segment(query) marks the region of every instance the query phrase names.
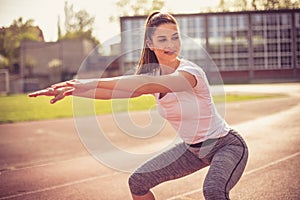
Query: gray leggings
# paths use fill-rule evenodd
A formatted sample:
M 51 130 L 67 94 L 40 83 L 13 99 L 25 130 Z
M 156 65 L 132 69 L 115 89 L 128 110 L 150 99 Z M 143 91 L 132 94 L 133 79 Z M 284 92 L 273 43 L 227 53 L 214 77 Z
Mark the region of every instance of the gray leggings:
M 227 135 L 216 140 L 208 140 L 202 143 L 201 146 L 191 147 L 185 143 L 181 143 L 145 163 L 132 174 L 129 179 L 129 186 L 132 194 L 141 196 L 146 194 L 153 187 L 163 182 L 176 179 L 192 173 L 210 165 L 210 167 L 205 179 L 203 187 L 203 192 L 206 199 L 229 199 L 229 192 L 241 177 L 246 165 L 248 157 L 248 150 L 244 141 L 238 133 L 232 130 Z

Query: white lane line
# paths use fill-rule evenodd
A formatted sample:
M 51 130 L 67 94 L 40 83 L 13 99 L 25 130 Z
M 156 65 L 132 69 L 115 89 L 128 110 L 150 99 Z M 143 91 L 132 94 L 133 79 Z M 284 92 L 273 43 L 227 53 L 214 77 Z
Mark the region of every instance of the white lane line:
M 247 175 L 254 173 L 258 171 L 269 167 L 280 163 L 292 158 L 296 157 L 300 155 L 300 152 L 298 152 L 290 155 L 277 160 L 269 163 L 260 167 L 250 170 L 244 173 L 244 176 Z
M 278 164 L 292 158 L 296 157 L 300 155 L 300 152 L 299 152 L 292 154 L 283 158 L 277 160 L 269 163 L 260 167 L 256 168 L 253 169 L 246 172 L 245 172 L 243 176 L 246 176 L 252 174 L 256 172 L 267 168 Z M 183 197 L 199 192 L 203 191 L 202 190 L 202 188 L 194 190 L 188 192 L 177 195 L 167 199 L 168 200 L 175 200 L 179 198 L 185 198 Z
M 116 175 L 122 173 L 120 172 L 116 172 L 112 174 L 101 175 L 88 178 L 79 180 L 66 183 L 49 187 L 48 187 L 41 189 L 25 192 L 19 194 L 9 195 L 11 196 L 0 197 L 0 200 L 4 200 L 13 198 L 20 197 L 27 195 L 35 194 L 37 193 L 44 192 L 61 188 L 74 185 L 83 183 L 96 180 L 96 179 L 100 179 L 105 178 L 107 177 Z
M 68 158 L 64 160 L 50 161 L 46 161 L 45 163 L 41 163 L 44 161 L 30 162 L 32 163 L 25 163 L 20 165 L 4 167 L 5 168 L 0 169 L 0 172 L 3 173 L 15 171 L 25 170 L 30 169 L 43 167 L 47 166 L 54 165 L 67 162 L 73 161 L 79 159 L 83 159 L 91 157 L 92 156 L 77 156 L 79 157 L 72 158 Z M 42 164 L 39 164 L 40 163 Z
M 27 195 L 39 193 L 57 189 L 65 187 L 83 183 L 96 180 L 97 179 L 105 178 L 107 177 L 116 175 L 122 173 L 120 172 L 116 172 L 112 174 L 110 174 L 97 176 L 79 180 L 66 183 L 45 188 L 37 190 L 25 192 L 18 194 L 8 196 L 4 197 L 0 197 L 0 200 L 3 200 L 12 198 L 21 197 Z M 256 172 L 274 165 L 278 164 L 287 160 L 295 157 L 299 155 L 300 155 L 300 152 L 296 152 L 298 153 L 295 153 L 285 157 L 269 163 L 260 167 L 253 169 L 249 171 L 245 172 L 243 176 L 247 176 L 248 175 Z M 201 188 L 199 189 L 198 189 L 181 194 L 167 199 L 168 200 L 174 200 L 179 198 L 183 198 L 186 196 L 202 191 L 202 188 Z

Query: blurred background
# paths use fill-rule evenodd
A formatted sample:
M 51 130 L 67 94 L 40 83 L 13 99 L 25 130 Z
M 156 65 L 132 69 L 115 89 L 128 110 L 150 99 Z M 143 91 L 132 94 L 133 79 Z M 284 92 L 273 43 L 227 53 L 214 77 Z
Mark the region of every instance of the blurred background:
M 221 75 L 224 83 L 282 82 L 298 81 L 300 76 L 300 3 L 296 0 L 217 0 L 205 1 L 187 0 L 183 1 L 177 0 L 109 0 L 97 2 L 91 0 L 83 1 L 76 0 L 62 1 L 58 0 L 48 1 L 29 0 L 20 2 L 15 0 L 0 0 L 1 5 L 0 10 L 0 92 L 5 94 L 24 93 L 46 87 L 53 83 L 70 79 L 76 75 L 80 67 L 83 66 L 87 76 L 97 76 L 108 77 L 121 75 L 131 70 L 137 62 L 142 44 L 142 34 L 132 34 L 135 30 L 143 28 L 147 14 L 153 10 L 164 10 L 174 14 L 179 23 L 182 34 L 195 45 L 187 45 L 182 49 L 182 54 L 208 70 L 208 76 L 212 78 L 214 72 L 204 60 L 210 59 L 216 64 L 217 70 Z M 131 34 L 121 34 L 129 31 Z
M 130 99 L 103 100 L 84 99 L 69 97 L 53 105 L 49 103 L 50 97 L 28 98 L 26 93 L 46 87 L 56 82 L 67 80 L 76 77 L 110 77 L 133 73 L 141 52 L 145 18 L 153 10 L 162 10 L 172 13 L 178 21 L 183 40 L 181 56 L 193 61 L 203 68 L 217 93 L 213 96 L 219 112 L 232 127 L 240 131 L 249 146 L 250 153 L 249 162 L 241 180 L 231 193 L 232 199 L 252 200 L 257 199 L 299 199 L 300 193 L 300 123 L 300 0 L 294 0 L 113 0 L 50 0 L 0 0 L 0 179 L 0 200 L 9 199 L 31 200 L 36 199 L 100 199 L 107 200 L 131 199 L 127 183 L 129 175 L 100 160 L 95 159 L 95 155 L 88 152 L 88 146 L 82 140 L 82 136 L 86 136 L 94 144 L 101 147 L 106 145 L 95 137 L 91 137 L 91 132 L 98 134 L 104 131 L 106 139 L 121 150 L 135 154 L 145 154 L 165 148 L 176 135 L 173 129 L 168 123 L 164 123 L 157 135 L 147 139 L 137 139 L 126 132 L 119 124 L 131 125 L 128 120 L 143 131 L 150 125 L 158 126 L 156 122 L 160 119 L 155 110 L 155 100 L 151 95 Z M 201 187 L 207 171 L 205 169 L 179 180 L 162 184 L 153 190 L 159 199 L 177 200 L 190 199 L 204 199 Z M 96 123 L 92 121 L 78 123 L 74 106 L 74 99 L 83 104 L 82 108 L 83 116 L 95 117 Z M 100 151 L 116 162 L 120 161 L 114 154 L 119 152 L 113 149 L 106 151 Z M 82 133 L 78 130 L 78 124 L 84 127 Z M 94 125 L 102 129 L 93 132 Z M 128 158 L 128 165 L 136 160 Z

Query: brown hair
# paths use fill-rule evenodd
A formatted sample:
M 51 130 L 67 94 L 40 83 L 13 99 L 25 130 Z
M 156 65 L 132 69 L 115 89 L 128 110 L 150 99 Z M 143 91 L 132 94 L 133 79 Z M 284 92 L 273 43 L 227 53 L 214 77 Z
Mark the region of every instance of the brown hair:
M 162 24 L 171 23 L 177 25 L 177 21 L 176 20 L 171 14 L 165 13 L 159 11 L 155 11 L 150 14 L 149 15 L 146 21 L 145 27 L 145 31 L 143 48 L 136 72 L 136 74 L 139 74 L 153 72 L 159 67 L 159 63 L 157 58 L 154 52 L 149 48 L 147 44 L 147 40 L 152 40 L 152 36 L 156 28 Z

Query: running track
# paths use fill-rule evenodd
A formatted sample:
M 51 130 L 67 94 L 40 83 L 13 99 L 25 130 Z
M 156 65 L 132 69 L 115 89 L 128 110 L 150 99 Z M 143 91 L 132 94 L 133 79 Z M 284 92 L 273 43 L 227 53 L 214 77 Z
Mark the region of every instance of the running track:
M 117 171 L 105 166 L 94 159 L 85 149 L 80 141 L 75 128 L 73 119 L 54 120 L 0 125 L 0 199 L 31 199 L 82 199 L 125 200 L 130 198 L 127 186 L 128 173 Z M 256 92 L 285 93 L 288 97 L 231 104 L 226 105 L 226 119 L 234 128 L 240 131 L 248 144 L 250 152 L 249 162 L 241 180 L 231 193 L 232 199 L 299 199 L 300 194 L 300 84 L 288 84 L 225 86 L 226 92 Z M 207 168 L 184 178 L 159 185 L 154 190 L 158 199 L 180 200 L 188 200 L 203 199 L 202 192 L 202 185 Z M 158 148 L 162 145 L 160 141 L 172 136 L 172 131 L 168 125 L 162 130 L 163 134 L 159 140 L 154 140 L 133 148 L 131 143 L 124 143 L 124 139 L 118 128 L 112 125 L 112 117 L 108 115 L 98 117 L 103 124 L 103 128 L 109 135 L 110 139 L 124 148 L 131 148 L 138 151 L 142 149 L 146 151 Z M 146 118 L 143 112 L 132 113 L 132 117 L 138 121 Z

